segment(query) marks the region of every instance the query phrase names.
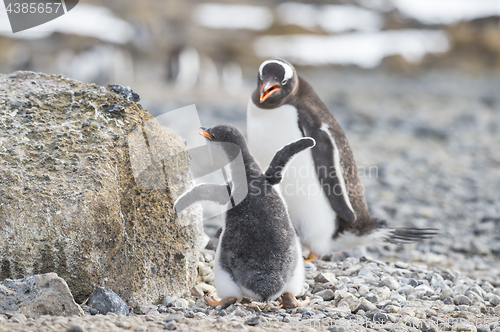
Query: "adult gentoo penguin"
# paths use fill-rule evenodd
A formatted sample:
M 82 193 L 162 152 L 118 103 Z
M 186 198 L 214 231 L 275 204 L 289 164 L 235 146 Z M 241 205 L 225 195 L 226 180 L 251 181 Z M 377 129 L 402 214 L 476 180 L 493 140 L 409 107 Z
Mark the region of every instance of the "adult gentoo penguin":
M 403 243 L 424 239 L 436 234 L 434 229 L 390 228 L 384 221 L 371 217 L 364 196 L 364 190 L 359 179 L 355 161 L 344 132 L 333 116 L 308 83 L 302 78 L 298 76 L 294 67 L 283 59 L 272 59 L 262 63 L 258 72 L 257 86 L 250 98 L 247 110 L 247 136 L 250 150 L 259 164 L 264 167 L 270 163 L 275 150 L 286 143 L 304 137 L 313 137 L 316 142 L 315 147 L 299 155 L 290 163 L 289 168 L 280 185 L 282 194 L 287 204 L 290 216 L 304 246 L 310 249 L 310 259 L 337 251 L 342 251 L 357 246 L 380 242 Z
M 206 298 L 207 302 L 214 307 L 218 305 L 226 307 L 245 296 L 260 301 L 275 299 L 282 295 L 282 306 L 287 307 L 294 307 L 307 304 L 296 300 L 295 296 L 301 293 L 304 282 L 304 270 L 301 247 L 280 194 L 273 186 L 280 183 L 286 165 L 298 153 L 313 146 L 315 142 L 310 138 L 301 138 L 284 146 L 274 155 L 265 175 L 250 153 L 244 137 L 236 127 L 226 124 L 221 124 L 208 129 L 202 128 L 201 134 L 209 140 L 209 147 L 213 145 L 221 148 L 233 160 L 238 153 L 242 158 L 242 163 L 230 163 L 230 174 L 232 181 L 231 185 L 207 184 L 199 184 L 179 197 L 174 204 L 175 211 L 181 211 L 197 201 L 213 201 L 222 205 L 236 201 L 233 208 L 226 211 L 225 221 L 216 252 L 214 271 L 216 291 L 221 301 Z

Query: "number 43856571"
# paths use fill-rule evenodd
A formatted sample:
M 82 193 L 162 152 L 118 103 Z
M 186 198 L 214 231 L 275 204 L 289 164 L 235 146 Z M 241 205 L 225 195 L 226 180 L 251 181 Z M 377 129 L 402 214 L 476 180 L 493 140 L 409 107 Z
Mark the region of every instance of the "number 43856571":
M 62 3 L 31 3 L 23 2 L 21 3 L 11 3 L 7 6 L 6 10 L 9 14 L 12 13 L 18 14 L 19 13 L 29 13 L 33 14 L 38 13 L 45 13 L 49 14 L 55 12 L 53 13 L 58 13 Z

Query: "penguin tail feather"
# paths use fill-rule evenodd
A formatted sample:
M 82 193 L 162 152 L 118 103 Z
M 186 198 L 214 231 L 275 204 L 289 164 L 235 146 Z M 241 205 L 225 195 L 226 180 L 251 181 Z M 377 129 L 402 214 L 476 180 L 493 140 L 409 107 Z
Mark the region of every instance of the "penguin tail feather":
M 403 244 L 422 241 L 433 237 L 438 234 L 438 229 L 432 228 L 397 228 L 393 229 L 390 229 L 389 233 L 385 240 L 387 242 L 395 244 Z

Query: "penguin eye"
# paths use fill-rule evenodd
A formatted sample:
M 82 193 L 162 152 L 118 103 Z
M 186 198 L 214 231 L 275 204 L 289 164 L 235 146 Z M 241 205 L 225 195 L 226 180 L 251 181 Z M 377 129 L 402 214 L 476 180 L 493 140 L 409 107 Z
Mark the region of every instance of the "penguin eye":
M 285 79 L 281 82 L 282 85 L 286 85 L 288 81 L 289 80 Z

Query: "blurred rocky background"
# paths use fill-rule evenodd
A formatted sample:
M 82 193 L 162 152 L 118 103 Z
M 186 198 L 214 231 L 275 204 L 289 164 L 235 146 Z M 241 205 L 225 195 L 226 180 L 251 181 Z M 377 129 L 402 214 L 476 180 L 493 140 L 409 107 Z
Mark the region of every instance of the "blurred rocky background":
M 113 84 L 128 85 L 141 95 L 141 103 L 153 116 L 195 103 L 203 125 L 210 126 L 222 121 L 231 122 L 245 131 L 246 104 L 255 84 L 257 69 L 262 60 L 272 57 L 283 57 L 296 65 L 298 72 L 309 81 L 345 129 L 359 166 L 374 170 L 361 176 L 366 189 L 368 203 L 374 214 L 398 226 L 438 227 L 442 234 L 432 241 L 402 248 L 380 247 L 350 254 L 419 261 L 429 265 L 447 266 L 474 276 L 486 276 L 493 284 L 500 284 L 500 154 L 500 96 L 500 0 L 429 0 L 261 1 L 203 1 L 169 0 L 119 1 L 83 0 L 72 11 L 56 20 L 24 32 L 11 34 L 4 8 L 0 6 L 0 73 L 8 73 L 17 70 L 28 70 L 67 75 L 72 78 L 101 85 Z M 220 217 L 206 221 L 206 232 L 212 234 L 220 223 Z
M 154 1 L 118 1 L 82 0 L 76 9 L 58 19 L 26 31 L 12 34 L 4 8 L 0 8 L 0 72 L 6 73 L 18 70 L 29 70 L 64 74 L 79 80 L 103 85 L 112 84 L 131 85 L 143 96 L 144 104 L 156 107 L 173 107 L 191 102 L 200 102 L 199 107 L 235 108 L 232 112 L 241 112 L 254 83 L 256 68 L 266 58 L 278 56 L 292 61 L 304 76 L 315 77 L 315 68 L 330 75 L 344 75 L 346 67 L 350 72 L 363 74 L 375 72 L 410 75 L 433 71 L 459 72 L 467 75 L 500 74 L 500 3 L 496 0 L 352 0 L 294 2 L 278 1 L 223 1 L 217 2 L 176 0 Z

